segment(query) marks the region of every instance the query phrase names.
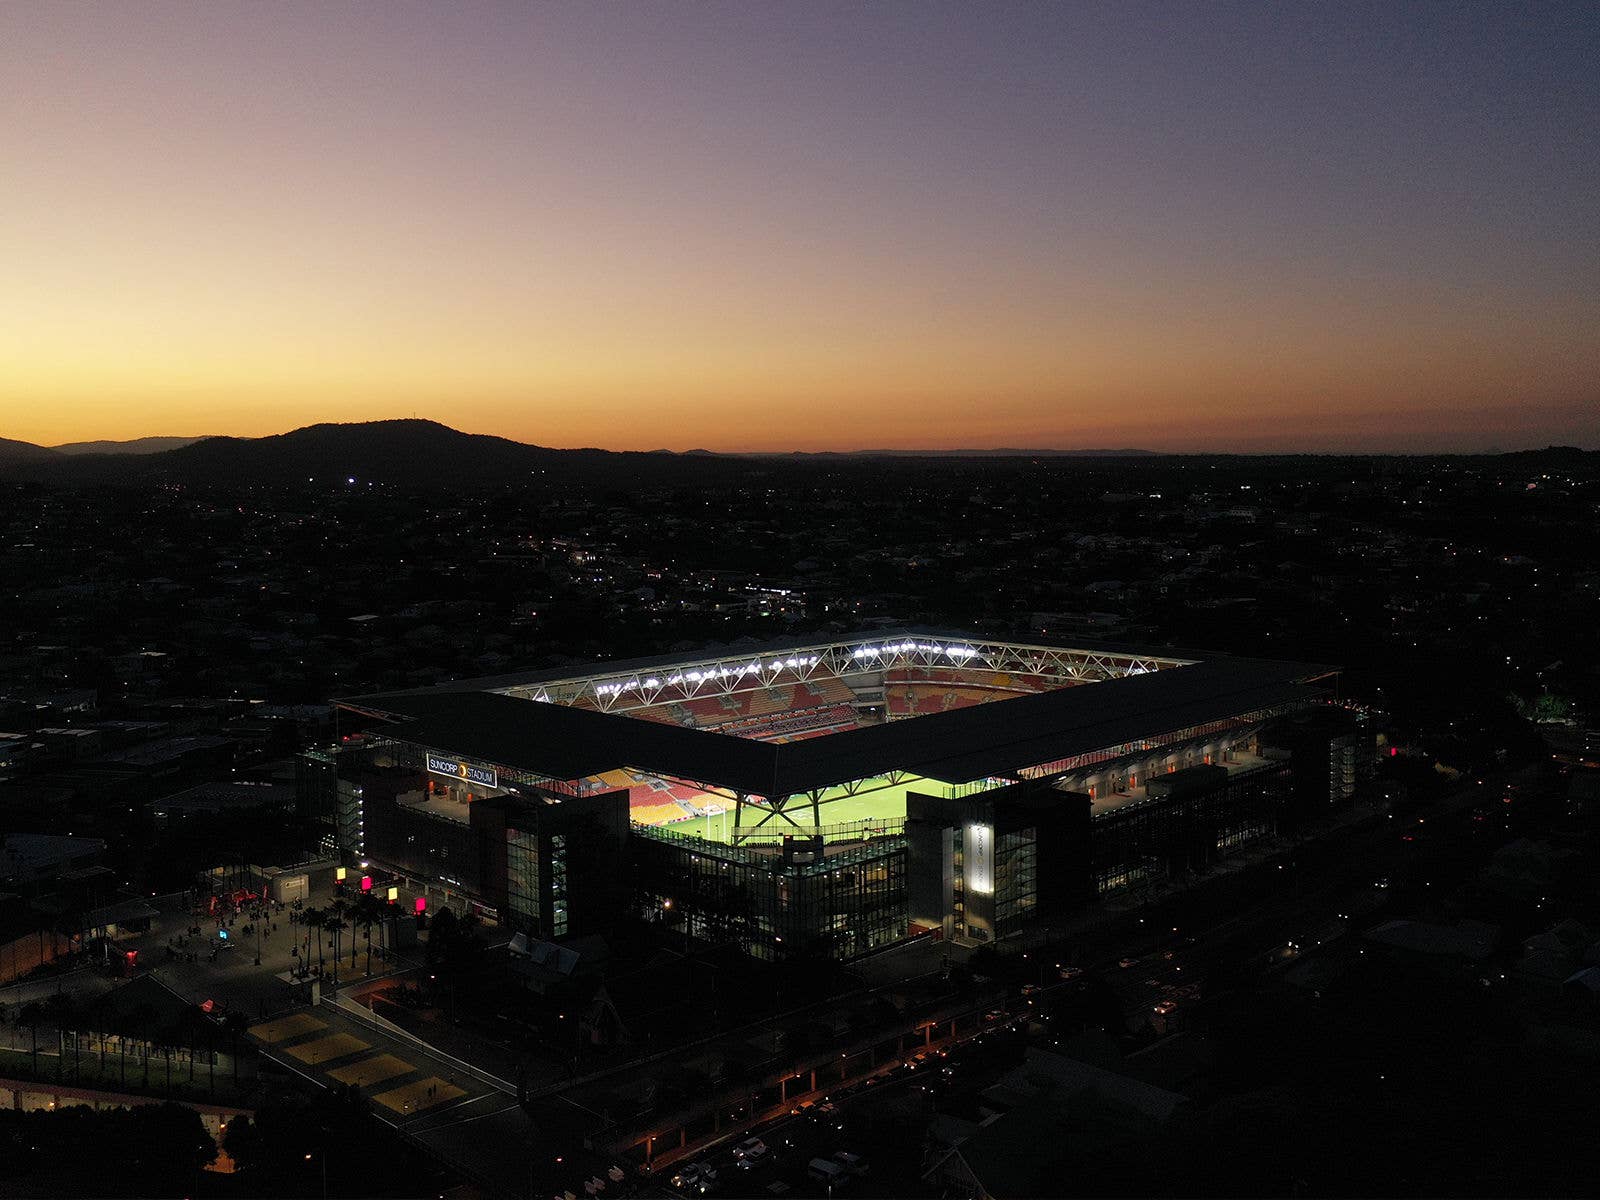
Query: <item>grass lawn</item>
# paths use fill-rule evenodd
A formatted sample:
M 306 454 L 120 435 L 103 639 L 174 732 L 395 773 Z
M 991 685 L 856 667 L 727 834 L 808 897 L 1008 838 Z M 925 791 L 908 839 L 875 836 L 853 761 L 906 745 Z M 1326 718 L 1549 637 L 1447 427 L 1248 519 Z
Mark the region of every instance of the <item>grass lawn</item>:
M 920 777 L 907 777 L 897 784 L 887 784 L 849 797 L 842 787 L 830 789 L 825 793 L 820 812 L 821 823 L 826 826 L 866 820 L 902 820 L 906 815 L 906 792 L 916 790 L 928 791 L 933 786 Z M 707 803 L 724 805 L 727 811 L 720 815 L 673 822 L 664 827 L 675 832 L 719 842 L 728 842 L 732 835 L 734 816 L 731 803 L 716 797 L 707 797 Z M 797 824 L 810 825 L 811 806 L 794 801 L 787 810 Z M 762 828 L 764 833 L 775 833 L 789 826 L 780 818 L 775 818 Z M 747 828 L 764 814 L 751 807 L 744 815 Z

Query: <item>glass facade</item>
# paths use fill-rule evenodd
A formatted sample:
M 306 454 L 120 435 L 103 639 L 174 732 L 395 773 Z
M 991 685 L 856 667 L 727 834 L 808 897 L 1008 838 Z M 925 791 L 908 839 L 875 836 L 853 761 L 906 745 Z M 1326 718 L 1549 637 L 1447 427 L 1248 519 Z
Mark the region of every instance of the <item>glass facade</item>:
M 507 841 L 507 907 L 511 924 L 525 931 L 539 931 L 541 914 L 540 859 L 537 834 L 509 827 L 506 833 Z
M 1034 827 L 999 835 L 995 855 L 995 907 L 994 918 L 998 935 L 1003 936 L 1012 926 L 1025 922 L 1033 915 L 1038 899 L 1038 860 L 1037 831 Z
M 735 943 L 754 957 L 765 959 L 814 956 L 844 960 L 902 939 L 906 933 L 906 845 L 903 837 L 882 838 L 828 853 L 812 863 L 787 862 L 780 853 L 725 845 L 635 825 L 631 842 L 647 915 L 679 912 L 689 936 L 718 944 Z
M 550 861 L 552 932 L 554 936 L 562 936 L 568 932 L 568 885 L 566 836 L 559 834 L 551 836 L 551 850 Z
M 1096 816 L 1091 823 L 1093 867 L 1096 891 L 1101 894 L 1138 883 L 1199 868 L 1236 847 L 1277 831 L 1292 793 L 1288 768 L 1274 766 L 1228 776 L 1220 786 L 1190 794 L 1140 800 Z

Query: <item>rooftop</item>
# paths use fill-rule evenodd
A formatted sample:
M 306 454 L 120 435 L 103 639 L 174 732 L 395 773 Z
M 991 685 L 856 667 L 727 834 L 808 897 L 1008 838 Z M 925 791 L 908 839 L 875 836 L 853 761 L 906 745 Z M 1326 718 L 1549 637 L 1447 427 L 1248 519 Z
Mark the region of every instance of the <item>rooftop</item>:
M 575 780 L 622 768 L 632 768 L 764 797 L 793 795 L 901 770 L 955 784 L 983 779 L 1285 705 L 1309 703 L 1322 695 L 1310 682 L 1330 674 L 1328 667 L 1252 659 L 1220 658 L 1106 680 L 1091 687 L 1065 688 L 787 743 L 761 742 L 724 734 L 456 686 L 352 698 L 341 705 L 394 718 L 384 735 L 436 751 L 561 780 Z

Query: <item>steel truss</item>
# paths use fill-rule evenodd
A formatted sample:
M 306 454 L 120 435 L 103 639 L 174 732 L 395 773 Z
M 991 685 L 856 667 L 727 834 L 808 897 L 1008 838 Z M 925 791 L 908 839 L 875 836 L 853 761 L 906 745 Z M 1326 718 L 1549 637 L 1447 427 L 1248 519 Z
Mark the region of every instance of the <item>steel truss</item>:
M 622 713 L 673 702 L 733 695 L 772 686 L 830 678 L 840 678 L 909 667 L 971 669 L 1045 677 L 1063 686 L 1129 676 L 1192 663 L 1196 660 L 1140 653 L 1067 648 L 981 639 L 894 637 L 861 637 L 759 654 L 746 654 L 691 660 L 652 672 L 603 672 L 500 689 L 500 693 L 538 701 L 589 706 L 605 712 Z

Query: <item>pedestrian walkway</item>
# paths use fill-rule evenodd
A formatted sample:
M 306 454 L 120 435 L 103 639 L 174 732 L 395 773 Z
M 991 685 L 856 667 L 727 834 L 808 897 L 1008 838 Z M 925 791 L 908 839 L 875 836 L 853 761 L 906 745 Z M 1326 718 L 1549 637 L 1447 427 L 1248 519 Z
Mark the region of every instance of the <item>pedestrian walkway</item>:
M 373 1096 L 374 1101 L 402 1114 L 422 1111 L 461 1097 L 467 1094 L 465 1090 L 437 1077 L 431 1077 L 413 1082 Z
M 301 1036 L 308 1033 L 326 1028 L 326 1022 L 309 1013 L 297 1013 L 250 1027 L 248 1033 L 256 1039 L 269 1044 Z
M 329 1076 L 338 1082 L 363 1088 L 369 1088 L 373 1085 L 403 1075 L 414 1073 L 416 1069 L 414 1065 L 392 1054 L 381 1053 L 374 1056 L 328 1072 Z
M 317 1065 L 337 1059 L 346 1058 L 371 1048 L 370 1044 L 348 1033 L 338 1032 L 287 1048 L 286 1052 L 305 1063 Z
M 355 1023 L 348 1014 L 332 1008 L 317 1012 L 297 1012 L 251 1026 L 247 1032 L 264 1052 L 321 1083 L 352 1085 L 368 1092 L 374 1104 L 401 1119 L 442 1108 L 475 1094 L 480 1097 L 498 1093 L 468 1075 L 457 1075 L 422 1046 Z

